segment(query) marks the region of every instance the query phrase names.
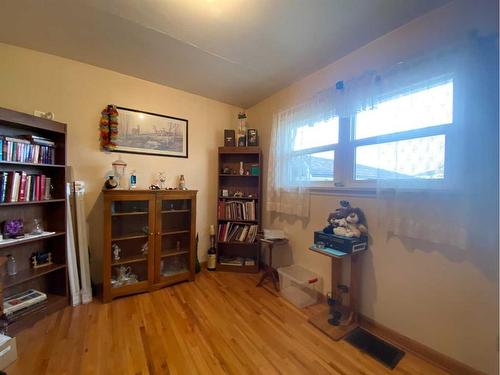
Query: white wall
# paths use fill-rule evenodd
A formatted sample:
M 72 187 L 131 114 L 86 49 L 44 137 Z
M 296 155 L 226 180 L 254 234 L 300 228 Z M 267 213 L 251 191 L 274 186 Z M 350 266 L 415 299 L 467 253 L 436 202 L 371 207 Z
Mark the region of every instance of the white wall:
M 462 254 L 439 247 L 419 248 L 395 238 L 388 239 L 383 228 L 378 226 L 378 203 L 375 198 L 313 194 L 311 198 L 311 216 L 307 223 L 288 217 L 266 215 L 263 226 L 284 228 L 289 235 L 294 262 L 323 275 L 325 285 L 330 285 L 330 264 L 324 257 L 307 250 L 313 239 L 313 231 L 324 227 L 328 213 L 334 210 L 340 199 L 345 199 L 364 210 L 369 224 L 371 237 L 370 252 L 363 256 L 361 312 L 381 324 L 468 365 L 491 374 L 498 373 L 498 353 L 497 348 L 498 326 L 498 249 L 479 254 L 472 248 Z M 268 160 L 270 132 L 273 113 L 293 105 L 332 85 L 338 80 L 356 77 L 368 69 L 384 68 L 406 58 L 465 37 L 466 33 L 475 28 L 484 33 L 498 32 L 498 3 L 494 1 L 455 1 L 420 18 L 376 40 L 268 98 L 248 110 L 249 125 L 258 128 L 266 162 Z
M 188 189 L 198 189 L 197 220 L 197 229 L 200 234 L 199 255 L 203 261 L 208 247 L 208 228 L 210 223 L 215 223 L 216 219 L 217 147 L 223 143 L 223 129 L 236 127 L 239 108 L 199 96 L 93 66 L 62 58 L 0 43 L 0 106 L 11 109 L 32 114 L 35 109 L 54 112 L 57 120 L 68 124 L 68 164 L 72 166 L 74 177 L 85 182 L 87 191 L 85 202 L 89 227 L 93 279 L 98 282 L 101 278 L 100 256 L 102 251 L 102 204 L 101 191 L 106 173 L 111 170 L 111 163 L 119 157 L 118 153 L 104 153 L 99 150 L 99 123 L 101 110 L 109 103 L 131 108 L 188 119 L 189 123 L 189 159 L 128 154 L 120 154 L 128 164 L 127 170 L 136 169 L 138 178 L 138 188 L 145 188 L 154 182 L 158 172 L 166 171 L 168 186 L 176 186 L 178 175 L 185 174 Z

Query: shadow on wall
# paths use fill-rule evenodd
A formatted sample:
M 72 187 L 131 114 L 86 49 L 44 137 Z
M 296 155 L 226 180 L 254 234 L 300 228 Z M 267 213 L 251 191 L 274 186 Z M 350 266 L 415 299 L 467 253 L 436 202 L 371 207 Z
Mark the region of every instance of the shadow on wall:
M 481 245 L 480 241 L 476 244 L 472 244 L 465 250 L 454 247 L 441 244 L 432 243 L 432 242 L 398 236 L 387 233 L 387 242 L 392 238 L 398 238 L 404 247 L 406 251 L 412 252 L 417 251 L 422 251 L 427 253 L 436 252 L 440 253 L 452 262 L 457 263 L 467 262 L 475 265 L 481 270 L 483 275 L 491 281 L 496 282 L 498 275 L 498 253 L 494 247 L 495 246 L 487 247 Z

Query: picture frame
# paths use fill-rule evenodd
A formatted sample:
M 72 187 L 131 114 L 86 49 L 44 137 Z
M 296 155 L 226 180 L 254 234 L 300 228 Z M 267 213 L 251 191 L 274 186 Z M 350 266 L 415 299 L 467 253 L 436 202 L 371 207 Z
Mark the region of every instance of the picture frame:
M 247 134 L 247 145 L 250 146 L 258 146 L 258 133 L 256 129 L 248 129 Z
M 235 130 L 231 129 L 225 129 L 224 132 L 224 146 L 227 147 L 235 147 Z
M 163 156 L 188 158 L 188 120 L 170 116 L 117 106 L 118 116 L 118 134 L 113 152 L 117 152 Z

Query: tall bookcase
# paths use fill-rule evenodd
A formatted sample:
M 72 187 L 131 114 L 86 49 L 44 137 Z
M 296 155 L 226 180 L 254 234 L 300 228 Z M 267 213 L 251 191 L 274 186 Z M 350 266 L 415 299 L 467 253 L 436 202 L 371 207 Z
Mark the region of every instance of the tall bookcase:
M 5 137 L 34 136 L 53 141 L 53 160 L 46 163 L 41 163 L 42 157 L 37 163 L 5 160 L 4 153 L 0 161 L 0 172 L 24 172 L 28 175 L 50 177 L 53 188 L 49 197 L 40 196 L 38 200 L 28 200 L 6 201 L 0 204 L 0 221 L 1 225 L 7 220 L 22 219 L 24 224 L 24 233 L 30 233 L 33 227 L 33 219 L 40 219 L 43 229 L 51 234 L 31 236 L 13 240 L 0 239 L 0 256 L 14 255 L 17 266 L 17 275 L 8 276 L 5 265 L 0 268 L 0 282 L 3 290 L 2 299 L 29 289 L 36 289 L 47 294 L 47 302 L 45 306 L 21 314 L 10 322 L 8 328 L 9 334 L 15 334 L 48 314 L 68 305 L 66 245 L 66 194 L 65 190 L 66 174 L 66 124 L 53 121 L 6 109 L 0 108 L 0 133 L 5 144 Z M 31 257 L 36 251 L 51 252 L 52 264 L 37 268 L 33 267 Z
M 256 232 L 261 230 L 262 164 L 262 154 L 259 147 L 219 147 L 218 154 L 218 182 L 217 215 L 218 220 L 217 233 L 217 270 L 239 272 L 258 272 L 260 259 L 259 248 Z M 226 263 L 228 259 L 253 259 L 253 265 L 235 265 L 221 264 L 221 262 Z M 230 236 L 232 230 L 234 235 Z

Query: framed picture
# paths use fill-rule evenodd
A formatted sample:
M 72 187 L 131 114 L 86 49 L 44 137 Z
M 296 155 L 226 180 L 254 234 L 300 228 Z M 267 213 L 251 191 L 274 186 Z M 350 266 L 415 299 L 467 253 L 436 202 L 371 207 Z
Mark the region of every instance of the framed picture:
M 247 145 L 250 146 L 258 146 L 258 137 L 257 130 L 255 129 L 248 129 L 247 134 Z
M 235 130 L 231 129 L 225 129 L 224 132 L 224 146 L 227 147 L 234 147 L 235 145 Z
M 188 120 L 169 116 L 146 112 L 128 108 L 120 107 L 116 107 L 118 111 L 118 136 L 116 142 L 116 147 L 113 151 L 119 152 L 166 156 L 188 158 Z

